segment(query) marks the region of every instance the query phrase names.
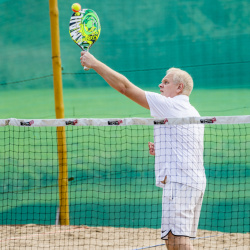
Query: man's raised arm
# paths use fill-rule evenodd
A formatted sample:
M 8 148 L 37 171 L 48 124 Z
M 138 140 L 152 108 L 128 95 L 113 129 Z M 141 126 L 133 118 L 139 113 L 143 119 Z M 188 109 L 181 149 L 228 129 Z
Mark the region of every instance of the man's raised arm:
M 113 70 L 109 67 L 98 60 L 92 55 L 88 52 L 82 50 L 80 59 L 81 61 L 81 65 L 86 67 L 91 68 L 97 72 L 111 87 L 115 89 L 122 94 L 126 96 L 143 107 L 149 110 L 149 106 L 146 97 L 145 93 L 143 90 L 136 86 L 132 83 L 124 76 L 117 72 Z

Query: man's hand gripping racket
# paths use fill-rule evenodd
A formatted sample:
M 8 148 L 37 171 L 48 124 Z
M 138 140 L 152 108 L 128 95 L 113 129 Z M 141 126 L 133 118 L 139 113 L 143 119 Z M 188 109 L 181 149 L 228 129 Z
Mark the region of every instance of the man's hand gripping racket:
M 82 11 L 80 6 L 80 10 L 75 10 L 72 8 L 74 12 L 72 16 L 71 17 L 69 25 L 69 33 L 73 41 L 84 51 L 88 51 L 92 45 L 96 42 L 99 37 L 101 29 L 100 23 L 99 19 L 97 15 L 93 10 L 89 9 L 82 9 Z M 84 70 L 90 70 L 86 67 L 84 67 Z

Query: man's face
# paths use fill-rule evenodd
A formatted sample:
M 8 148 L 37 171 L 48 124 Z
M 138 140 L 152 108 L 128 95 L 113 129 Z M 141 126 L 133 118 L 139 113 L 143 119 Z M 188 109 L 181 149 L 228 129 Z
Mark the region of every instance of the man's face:
M 179 84 L 174 84 L 173 79 L 173 74 L 167 74 L 162 80 L 162 81 L 159 85 L 160 90 L 161 94 L 162 95 L 166 97 L 173 97 L 179 94 L 178 88 L 179 86 Z

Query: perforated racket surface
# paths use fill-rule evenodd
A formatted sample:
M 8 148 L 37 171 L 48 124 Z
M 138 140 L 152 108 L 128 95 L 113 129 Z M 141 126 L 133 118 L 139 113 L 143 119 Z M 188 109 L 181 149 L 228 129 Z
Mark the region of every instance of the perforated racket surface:
M 100 35 L 101 27 L 99 19 L 95 11 L 94 11 L 90 9 L 83 9 L 78 12 L 74 13 L 71 17 L 69 25 L 69 33 L 73 41 L 83 50 L 88 51 L 93 45 L 96 42 Z M 85 70 L 89 70 L 85 67 L 84 68 Z

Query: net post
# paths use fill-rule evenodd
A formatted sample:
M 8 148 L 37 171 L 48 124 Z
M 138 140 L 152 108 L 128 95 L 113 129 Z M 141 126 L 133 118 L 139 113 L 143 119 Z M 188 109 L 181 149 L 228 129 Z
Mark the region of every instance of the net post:
M 68 192 L 68 179 L 67 158 L 66 138 L 65 133 L 65 127 L 57 127 L 57 135 L 58 147 L 57 145 L 58 150 L 59 170 L 59 175 L 58 179 L 59 189 L 60 213 L 60 225 L 69 225 L 69 213 Z
M 51 36 L 52 56 L 53 74 L 54 88 L 55 108 L 56 114 L 56 118 L 59 119 L 64 118 L 63 90 L 62 89 L 62 79 L 60 50 L 59 27 L 59 14 L 57 0 L 49 0 L 50 21 L 51 29 Z M 59 190 L 60 214 L 60 225 L 70 225 L 69 216 L 68 188 L 68 180 L 67 159 L 66 136 L 65 131 L 65 127 L 57 127 L 57 136 L 59 167 L 59 176 L 58 180 Z

